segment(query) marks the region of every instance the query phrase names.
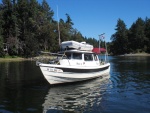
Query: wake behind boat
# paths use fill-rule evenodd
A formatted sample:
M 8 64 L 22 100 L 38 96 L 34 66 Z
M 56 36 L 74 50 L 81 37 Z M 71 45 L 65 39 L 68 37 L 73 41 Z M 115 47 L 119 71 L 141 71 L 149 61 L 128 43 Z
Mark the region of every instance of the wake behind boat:
M 73 82 L 82 81 L 90 79 L 99 77 L 104 75 L 109 74 L 110 70 L 110 64 L 105 58 L 105 61 L 101 61 L 96 53 L 92 52 L 93 48 L 93 46 L 85 43 L 85 42 L 80 43 L 75 41 L 65 41 L 61 43 L 61 47 L 64 51 L 54 54 L 52 54 L 58 57 L 52 60 L 48 62 L 50 63 L 44 63 L 38 62 L 38 64 L 43 74 L 47 81 L 51 84 L 56 84 Z

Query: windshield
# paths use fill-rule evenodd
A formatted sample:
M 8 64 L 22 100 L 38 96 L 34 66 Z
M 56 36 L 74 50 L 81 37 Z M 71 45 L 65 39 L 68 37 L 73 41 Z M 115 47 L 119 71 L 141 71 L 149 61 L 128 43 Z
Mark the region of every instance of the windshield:
M 87 61 L 93 61 L 93 57 L 92 54 L 84 54 L 84 60 Z

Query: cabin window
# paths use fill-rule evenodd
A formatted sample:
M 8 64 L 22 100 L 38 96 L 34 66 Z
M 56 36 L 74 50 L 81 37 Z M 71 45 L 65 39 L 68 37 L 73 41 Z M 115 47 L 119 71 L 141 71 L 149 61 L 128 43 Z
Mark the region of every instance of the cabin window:
M 84 60 L 87 61 L 93 61 L 93 57 L 92 54 L 84 54 Z
M 80 53 L 73 53 L 73 59 L 82 59 L 82 54 Z
M 97 61 L 98 61 L 98 58 L 96 54 L 94 54 L 94 60 Z
M 71 53 L 65 53 L 65 54 L 67 58 L 67 59 L 71 59 Z

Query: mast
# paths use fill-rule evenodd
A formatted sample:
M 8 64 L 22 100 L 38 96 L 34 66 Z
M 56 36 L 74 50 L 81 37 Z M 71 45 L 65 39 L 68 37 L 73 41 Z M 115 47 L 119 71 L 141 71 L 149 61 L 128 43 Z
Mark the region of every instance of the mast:
M 106 50 L 105 57 L 105 62 L 107 60 L 108 63 L 108 54 L 106 41 L 104 39 L 105 43 Z
M 57 16 L 58 22 L 57 20 L 58 25 L 58 29 L 59 41 L 59 47 L 61 42 L 60 39 L 60 32 L 59 23 L 58 10 L 58 5 L 57 8 Z

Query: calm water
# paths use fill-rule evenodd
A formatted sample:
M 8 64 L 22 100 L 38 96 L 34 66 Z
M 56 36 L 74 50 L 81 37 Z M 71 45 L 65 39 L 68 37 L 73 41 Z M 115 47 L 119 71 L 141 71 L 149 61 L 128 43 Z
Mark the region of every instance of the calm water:
M 150 113 L 150 57 L 109 57 L 111 65 L 111 71 L 107 78 L 99 78 L 88 81 L 56 86 L 50 86 L 47 82 L 43 77 L 41 73 L 39 68 L 35 66 L 35 62 L 30 61 L 20 62 L 0 62 L 0 113 L 135 113 L 133 112 L 140 113 Z

